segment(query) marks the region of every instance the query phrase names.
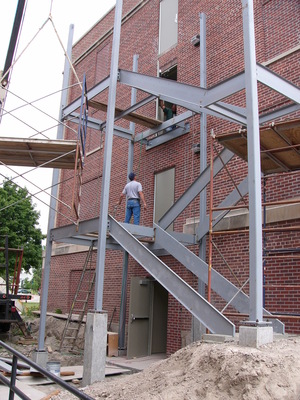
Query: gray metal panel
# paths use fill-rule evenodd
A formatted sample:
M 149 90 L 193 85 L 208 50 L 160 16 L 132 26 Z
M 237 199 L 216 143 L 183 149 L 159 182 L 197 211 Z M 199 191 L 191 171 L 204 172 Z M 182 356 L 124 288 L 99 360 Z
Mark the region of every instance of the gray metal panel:
M 162 218 L 159 222 L 160 228 L 166 229 L 180 214 L 207 185 L 210 180 L 210 167 L 207 167 L 194 182 L 186 191 L 174 204 Z M 223 163 L 218 156 L 214 161 L 214 176 L 223 168 L 224 164 L 228 163 L 234 155 L 230 150 L 224 149 L 220 155 L 222 158 Z
M 163 286 L 190 312 L 209 329 L 212 333 L 220 333 L 234 336 L 235 332 L 235 328 L 233 324 L 201 296 L 157 257 L 152 253 L 140 242 L 133 236 L 120 224 L 110 216 L 109 218 L 110 224 L 110 234 L 127 252 Z

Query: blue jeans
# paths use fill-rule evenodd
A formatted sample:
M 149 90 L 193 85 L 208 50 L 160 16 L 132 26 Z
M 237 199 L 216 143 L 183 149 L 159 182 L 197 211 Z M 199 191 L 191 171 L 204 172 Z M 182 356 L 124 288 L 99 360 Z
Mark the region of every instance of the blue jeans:
M 132 216 L 133 215 L 135 225 L 139 225 L 140 217 L 140 201 L 137 199 L 130 199 L 128 200 L 127 201 L 126 213 L 125 218 L 125 223 L 129 223 Z

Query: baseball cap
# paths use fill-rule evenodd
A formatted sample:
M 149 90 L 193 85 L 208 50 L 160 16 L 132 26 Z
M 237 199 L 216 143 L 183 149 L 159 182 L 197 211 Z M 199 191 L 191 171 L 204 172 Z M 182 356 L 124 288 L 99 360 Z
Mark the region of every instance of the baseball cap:
M 130 178 L 128 179 L 132 181 L 136 175 L 135 173 L 131 172 L 128 177 Z

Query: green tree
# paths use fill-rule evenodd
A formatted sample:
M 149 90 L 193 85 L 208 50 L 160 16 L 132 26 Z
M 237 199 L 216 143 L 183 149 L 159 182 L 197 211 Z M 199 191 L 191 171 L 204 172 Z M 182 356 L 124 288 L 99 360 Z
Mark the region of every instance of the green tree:
M 21 188 L 9 180 L 6 180 L 0 188 L 0 230 L 1 246 L 4 247 L 4 237 L 8 235 L 8 244 L 9 248 L 23 248 L 23 254 L 22 267 L 27 273 L 31 267 L 35 270 L 41 270 L 42 266 L 42 244 L 43 234 L 38 226 L 39 212 L 35 210 L 35 206 L 26 188 Z M 15 257 L 9 256 L 9 267 L 11 273 L 14 269 Z M 0 254 L 1 262 L 5 259 L 2 251 Z

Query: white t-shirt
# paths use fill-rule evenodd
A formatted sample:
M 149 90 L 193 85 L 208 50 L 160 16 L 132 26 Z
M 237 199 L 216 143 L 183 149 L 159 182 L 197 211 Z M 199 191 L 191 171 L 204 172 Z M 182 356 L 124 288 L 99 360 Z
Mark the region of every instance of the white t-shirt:
M 129 182 L 125 185 L 125 186 L 122 193 L 126 195 L 128 199 L 129 198 L 135 198 L 139 199 L 140 198 L 139 193 L 140 192 L 142 191 L 142 184 L 134 180 Z

